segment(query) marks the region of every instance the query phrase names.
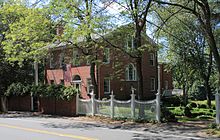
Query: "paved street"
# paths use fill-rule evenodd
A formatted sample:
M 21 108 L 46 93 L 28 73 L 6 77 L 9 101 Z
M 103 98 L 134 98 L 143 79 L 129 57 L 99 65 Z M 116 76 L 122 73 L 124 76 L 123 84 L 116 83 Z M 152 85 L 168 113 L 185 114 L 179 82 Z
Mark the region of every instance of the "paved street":
M 146 140 L 150 139 L 154 140 L 167 139 L 172 140 L 180 139 L 178 140 L 197 139 L 208 139 L 197 136 L 196 132 L 197 130 L 188 131 L 186 126 L 184 130 L 178 129 L 174 127 L 172 129 L 164 127 L 160 128 L 161 127 L 150 128 L 152 127 L 131 126 L 123 127 L 119 125 L 109 125 L 101 123 L 89 122 L 83 122 L 75 119 L 64 117 L 42 116 L 35 116 L 28 114 L 21 114 L 14 113 L 10 114 L 6 114 L 0 115 L 0 130 L 1 140 L 97 140 L 114 140 L 118 139 L 123 140 Z

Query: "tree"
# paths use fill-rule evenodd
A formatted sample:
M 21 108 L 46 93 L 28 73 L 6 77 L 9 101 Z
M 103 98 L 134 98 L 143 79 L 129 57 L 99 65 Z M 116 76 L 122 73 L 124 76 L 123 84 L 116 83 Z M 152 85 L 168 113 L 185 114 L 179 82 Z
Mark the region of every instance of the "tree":
M 186 16 L 187 14 L 183 11 L 178 8 L 165 7 L 161 7 L 157 12 L 160 16 L 160 22 L 159 29 L 157 29 L 157 33 L 162 37 L 167 39 L 169 45 L 168 50 L 173 54 L 169 59 L 175 64 L 179 63 L 183 67 L 179 67 L 179 71 L 182 71 L 186 76 L 179 74 L 185 79 L 182 84 L 184 88 L 184 97 L 187 97 L 187 92 L 185 93 L 190 87 L 186 88 L 186 85 L 189 85 L 187 81 L 192 81 L 190 85 L 192 85 L 195 80 L 203 79 L 202 80 L 205 86 L 208 106 L 211 106 L 211 89 L 209 80 L 212 73 L 212 65 L 213 67 L 212 58 L 212 53 L 211 53 L 204 36 L 201 32 L 202 32 L 198 26 L 198 22 L 196 22 L 195 17 L 191 15 Z M 187 98 L 185 98 L 185 105 L 187 102 Z M 187 68 L 189 73 L 185 73 Z M 177 73 L 176 69 L 173 73 Z M 197 75 L 197 79 L 195 79 L 195 75 Z M 174 75 L 178 77 L 180 75 Z
M 2 23 L 4 27 L 4 32 L 2 35 L 3 37 L 2 46 L 7 60 L 12 63 L 16 62 L 20 65 L 27 60 L 36 61 L 43 55 L 47 55 L 42 51 L 44 49 L 40 49 L 47 45 L 47 43 L 52 41 L 53 35 L 52 23 L 49 17 L 44 13 L 42 9 L 38 9 L 28 8 L 22 5 L 18 5 L 14 4 L 14 5 L 5 4 L 0 10 L 1 20 L 2 18 Z
M 89 0 L 79 1 L 81 0 L 73 1 L 66 1 L 52 0 L 50 4 L 51 5 L 52 13 L 56 18 L 55 20 L 64 22 L 65 23 L 64 28 L 65 34 L 62 35 L 59 39 L 64 42 L 68 42 L 70 44 L 76 49 L 77 49 L 81 50 L 84 56 L 86 56 L 87 61 L 89 61 L 91 66 L 90 69 L 90 75 L 93 87 L 94 87 L 94 94 L 98 95 L 98 82 L 97 84 L 98 76 L 98 69 L 100 61 L 97 56 L 99 49 L 103 47 L 99 43 L 99 41 L 93 36 L 98 33 L 102 34 L 102 33 L 103 28 L 108 24 L 102 24 L 103 21 L 107 20 L 107 16 L 103 16 L 103 9 L 98 6 L 100 2 L 95 0 Z M 96 69 L 97 71 L 94 70 Z
M 199 0 L 179 1 L 177 0 L 168 2 L 166 1 L 155 0 L 158 4 L 169 7 L 176 7 L 180 8 L 178 10 L 183 12 L 181 13 L 186 15 L 190 14 L 195 17 L 199 27 L 201 28 L 201 32 L 203 36 L 204 36 L 211 51 L 215 60 L 218 71 L 218 77 L 219 81 L 218 88 L 220 85 L 220 56 L 218 48 L 216 42 L 216 38 L 214 35 L 214 31 L 217 24 L 219 24 L 220 20 L 220 13 L 219 8 L 220 10 L 220 4 L 219 2 L 214 0 L 212 1 L 205 0 L 199 1 Z

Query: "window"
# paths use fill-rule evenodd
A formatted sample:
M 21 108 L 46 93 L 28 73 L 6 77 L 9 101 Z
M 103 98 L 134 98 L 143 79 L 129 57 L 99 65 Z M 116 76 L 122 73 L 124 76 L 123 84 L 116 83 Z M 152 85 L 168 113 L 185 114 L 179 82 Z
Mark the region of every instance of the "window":
M 50 84 L 55 84 L 54 80 L 50 80 Z
M 155 91 L 155 78 L 151 78 L 150 81 L 150 89 L 151 91 Z
M 62 79 L 60 79 L 60 85 L 64 85 L 64 80 Z
M 72 80 L 72 84 L 80 93 L 81 89 L 81 77 L 78 75 L 74 75 Z
M 56 68 L 55 67 L 55 65 L 54 56 L 52 52 L 50 55 L 49 61 L 50 59 L 49 64 L 50 69 Z
M 79 66 L 80 64 L 80 58 L 78 52 L 79 51 L 73 50 L 73 57 L 72 62 L 73 66 Z
M 109 63 L 110 61 L 110 49 L 109 48 L 105 48 L 103 54 L 103 62 L 105 63 Z
M 110 78 L 104 78 L 104 94 L 110 94 Z
M 150 64 L 151 66 L 155 66 L 155 57 L 154 53 L 150 53 Z
M 90 94 L 92 92 L 93 88 L 92 82 L 91 79 L 87 79 L 87 94 Z
M 60 68 L 62 68 L 64 64 L 64 53 L 62 53 L 64 52 L 60 53 L 59 58 Z
M 129 81 L 135 81 L 136 79 L 136 69 L 133 64 L 129 64 L 126 69 L 126 80 Z
M 168 81 L 166 79 L 164 84 L 165 86 L 166 91 L 168 88 Z
M 126 41 L 125 46 L 126 50 L 129 50 L 134 49 L 134 38 L 131 36 L 127 38 Z

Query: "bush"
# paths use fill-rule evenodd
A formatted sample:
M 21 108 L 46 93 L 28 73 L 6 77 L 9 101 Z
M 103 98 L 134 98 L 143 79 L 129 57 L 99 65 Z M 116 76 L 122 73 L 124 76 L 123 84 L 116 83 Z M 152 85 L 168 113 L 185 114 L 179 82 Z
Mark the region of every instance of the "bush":
M 206 104 L 201 104 L 197 107 L 200 108 L 204 108 L 204 109 L 208 108 Z
M 172 96 L 168 97 L 164 97 L 163 96 L 162 101 L 165 106 L 181 106 L 179 105 L 183 104 L 183 102 L 180 96 Z
M 4 94 L 6 96 L 14 96 L 12 95 L 17 96 L 24 96 L 30 94 L 30 91 L 31 87 L 30 86 L 26 86 L 21 83 L 12 83 L 8 88 Z
M 21 83 L 14 83 L 10 85 L 5 93 L 5 96 L 11 96 L 13 95 L 18 96 L 29 95 L 41 97 L 54 97 L 57 99 L 67 100 L 71 100 L 77 93 L 77 89 L 71 86 L 70 87 L 66 87 L 62 85 L 46 85 L 42 84 L 36 85 L 24 85 Z
M 63 92 L 63 96 L 60 97 L 64 100 L 71 100 L 73 97 L 74 95 L 75 97 L 78 91 L 77 89 L 71 86 L 67 87 L 66 87 Z
M 188 117 L 192 117 L 191 109 L 187 106 L 186 106 L 184 110 L 184 115 Z
M 164 107 L 162 107 L 161 110 L 161 118 L 162 122 L 177 122 L 177 119 L 174 114 L 170 111 L 169 110 L 168 108 Z

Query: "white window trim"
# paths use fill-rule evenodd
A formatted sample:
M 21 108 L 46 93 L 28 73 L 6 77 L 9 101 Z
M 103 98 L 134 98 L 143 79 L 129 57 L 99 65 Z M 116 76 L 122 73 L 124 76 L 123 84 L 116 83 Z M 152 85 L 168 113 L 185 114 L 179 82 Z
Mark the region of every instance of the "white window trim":
M 54 61 L 54 57 L 53 53 L 50 53 L 49 64 L 50 69 L 56 68 L 55 67 Z
M 105 64 L 109 64 L 110 62 L 110 48 L 104 48 L 103 57 L 103 63 Z M 107 56 L 107 60 L 106 58 L 107 61 L 105 63 L 104 58 L 105 56 Z M 106 51 L 107 51 L 107 55 L 106 55 Z
M 137 81 L 137 71 L 135 66 L 131 63 L 132 64 L 127 65 L 125 73 L 126 73 L 126 81 Z M 132 65 L 133 69 L 132 74 L 133 72 L 133 79 L 129 79 L 129 66 Z
M 150 91 L 155 91 L 156 89 L 156 79 L 154 78 L 150 78 Z M 153 84 L 154 86 L 152 90 L 152 79 L 154 82 Z
M 79 66 L 80 65 L 80 57 L 77 50 L 73 50 L 73 58 L 72 58 L 72 64 L 73 64 L 73 66 Z M 79 59 L 77 60 L 77 59 Z M 78 61 L 78 62 L 77 62 Z
M 164 86 L 165 90 L 168 90 L 169 88 L 169 84 L 168 80 L 165 80 L 164 82 Z
M 134 37 L 132 36 L 128 36 L 126 40 L 126 42 L 125 46 L 126 50 L 133 49 L 134 49 Z M 129 46 L 129 42 L 128 44 L 129 40 L 131 40 L 131 46 Z
M 106 79 L 107 80 L 109 81 L 108 88 L 109 86 L 109 91 L 107 92 L 104 91 L 105 96 L 106 94 L 110 94 L 111 92 L 111 86 L 110 88 L 111 83 L 110 85 L 111 82 L 109 77 L 107 77 L 105 78 L 104 79 L 103 83 Z M 104 82 L 103 84 L 103 89 L 104 87 Z M 104 90 L 105 90 L 105 89 L 104 88 Z
M 92 82 L 90 78 L 87 78 L 87 85 L 86 90 L 87 88 L 87 94 L 91 94 L 89 93 L 90 89 L 90 85 L 93 83 Z M 90 84 L 88 83 L 92 83 Z M 89 82 L 89 81 L 90 81 L 91 82 Z
M 64 60 L 64 54 L 65 53 L 61 52 L 59 58 L 60 68 L 62 68 Z
M 152 60 L 153 60 L 153 65 L 151 63 L 151 61 L 150 63 L 151 66 L 154 66 L 155 66 L 155 54 L 154 53 L 150 53 L 150 61 Z

